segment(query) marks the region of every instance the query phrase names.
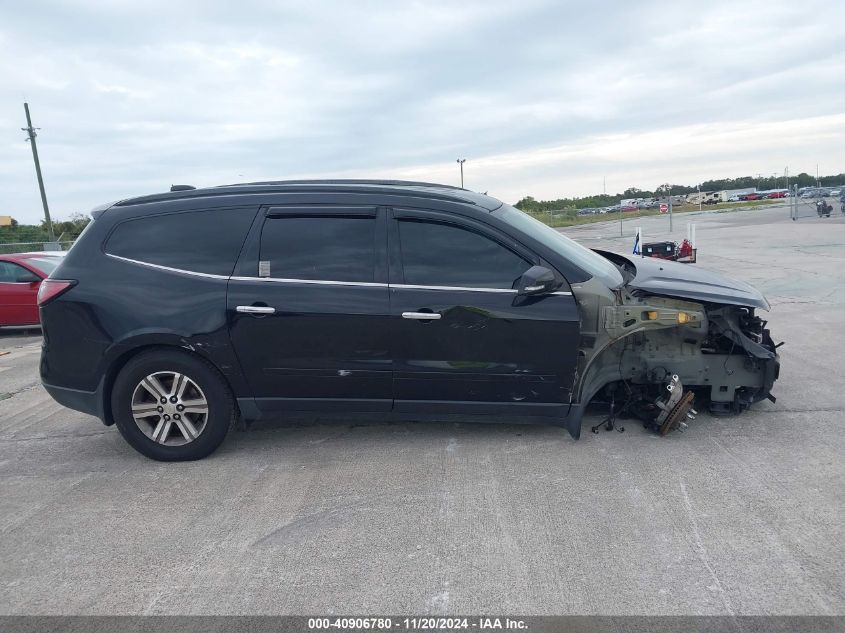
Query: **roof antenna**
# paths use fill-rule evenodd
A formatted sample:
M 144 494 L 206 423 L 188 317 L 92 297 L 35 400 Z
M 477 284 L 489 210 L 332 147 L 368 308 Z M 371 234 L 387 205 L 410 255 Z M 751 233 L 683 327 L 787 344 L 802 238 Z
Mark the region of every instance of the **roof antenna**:
M 171 192 L 186 191 L 194 190 L 197 188 L 192 185 L 184 185 L 172 184 L 170 190 Z

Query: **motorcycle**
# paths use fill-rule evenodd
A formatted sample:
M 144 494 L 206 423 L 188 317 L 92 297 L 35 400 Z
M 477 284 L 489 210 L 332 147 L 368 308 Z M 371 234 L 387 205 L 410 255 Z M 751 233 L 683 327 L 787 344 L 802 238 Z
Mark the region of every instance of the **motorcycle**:
M 832 205 L 828 203 L 823 199 L 819 199 L 816 204 L 817 209 L 817 213 L 819 217 L 830 217 L 833 209 Z

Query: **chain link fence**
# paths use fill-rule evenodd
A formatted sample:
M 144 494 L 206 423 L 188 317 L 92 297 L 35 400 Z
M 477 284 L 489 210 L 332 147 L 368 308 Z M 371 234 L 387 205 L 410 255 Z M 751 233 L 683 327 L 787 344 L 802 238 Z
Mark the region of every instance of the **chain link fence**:
M 55 251 L 67 251 L 73 244 L 74 240 L 67 241 L 47 242 L 18 242 L 0 243 L 0 254 L 10 254 L 30 252 Z
M 813 191 L 809 197 L 798 196 L 794 189 L 790 201 L 791 217 L 796 220 L 815 218 L 824 219 L 832 217 L 840 217 L 845 215 L 845 196 L 829 196 L 829 189 Z
M 841 202 L 839 198 L 828 197 L 820 198 L 799 198 L 795 199 L 794 215 L 793 217 L 797 220 L 809 218 L 821 218 L 841 216 L 845 213 L 845 203 Z M 824 208 L 820 203 L 824 204 Z

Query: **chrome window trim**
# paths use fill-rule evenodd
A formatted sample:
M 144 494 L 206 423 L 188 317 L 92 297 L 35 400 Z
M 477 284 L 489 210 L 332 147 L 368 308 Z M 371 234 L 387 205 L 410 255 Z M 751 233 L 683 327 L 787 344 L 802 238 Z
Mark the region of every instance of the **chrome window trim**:
M 192 276 L 222 280 L 229 280 L 230 276 L 198 272 L 181 269 L 160 265 L 124 257 L 105 252 L 106 256 L 114 259 L 147 267 L 159 270 Z
M 392 288 L 431 290 L 479 292 L 496 293 L 515 293 L 518 291 L 514 289 L 481 288 L 456 286 L 437 286 L 406 284 L 390 284 Z
M 388 284 L 375 282 L 357 282 L 345 281 L 323 280 L 313 280 L 286 278 L 262 277 L 255 277 L 233 276 L 230 280 L 235 281 L 266 282 L 300 284 L 328 285 L 343 286 L 383 287 L 388 287 Z
M 516 294 L 518 291 L 514 289 L 481 288 L 477 287 L 445 286 L 434 286 L 406 284 L 390 284 L 391 288 L 417 289 L 426 290 L 462 291 L 475 292 L 503 293 Z M 548 293 L 552 295 L 569 296 L 573 295 L 568 291 L 557 291 L 557 292 Z
M 165 266 L 106 253 L 106 257 L 159 270 L 192 276 L 221 280 L 234 281 L 263 282 L 339 286 L 352 286 L 407 289 L 498 293 L 516 294 L 518 290 L 512 289 L 481 288 L 452 286 L 435 286 L 404 284 L 391 284 L 376 282 L 360 282 L 325 280 L 311 280 L 286 278 L 229 276 L 192 271 Z M 568 291 L 558 291 L 549 294 L 553 295 L 568 296 L 573 294 Z

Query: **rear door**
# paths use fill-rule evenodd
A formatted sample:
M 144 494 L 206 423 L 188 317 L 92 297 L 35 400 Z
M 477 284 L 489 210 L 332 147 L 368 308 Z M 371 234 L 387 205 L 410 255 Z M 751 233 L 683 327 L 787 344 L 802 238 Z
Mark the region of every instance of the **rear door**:
M 518 297 L 514 288 L 521 274 L 533 265 L 549 265 L 507 236 L 482 223 L 451 214 L 430 211 L 394 209 L 390 229 L 391 312 L 393 339 L 395 407 L 396 411 L 494 413 L 524 416 L 561 416 L 567 414 L 577 356 L 579 329 L 579 311 L 567 283 L 561 277 L 559 291 L 540 297 Z
M 37 300 L 37 294 L 40 283 L 40 277 L 28 269 L 13 262 L 0 261 L 0 325 L 29 325 L 39 323 Z
M 268 207 L 254 229 L 229 286 L 227 301 L 231 339 L 259 408 L 265 411 L 318 410 L 328 408 L 350 411 L 389 411 L 392 404 L 392 371 L 388 337 L 389 309 L 386 252 L 386 211 L 367 206 Z

